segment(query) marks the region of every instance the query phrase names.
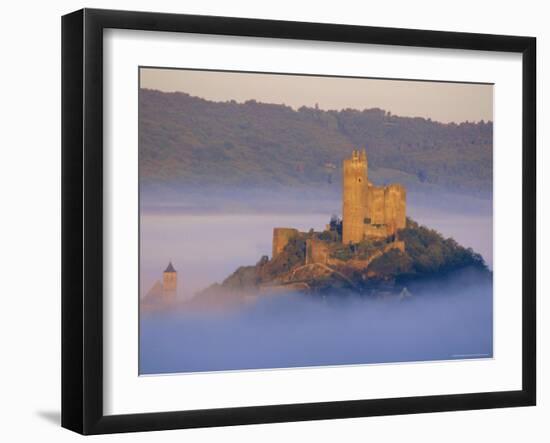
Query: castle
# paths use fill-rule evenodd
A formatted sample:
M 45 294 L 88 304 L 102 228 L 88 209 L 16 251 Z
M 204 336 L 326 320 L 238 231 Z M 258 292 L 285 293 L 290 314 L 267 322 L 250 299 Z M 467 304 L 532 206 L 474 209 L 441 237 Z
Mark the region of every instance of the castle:
M 342 240 L 344 244 L 358 243 L 365 239 L 381 239 L 395 236 L 398 230 L 406 227 L 406 191 L 402 185 L 394 184 L 379 187 L 372 184 L 368 179 L 368 162 L 365 149 L 361 152 L 354 150 L 351 157 L 343 161 L 343 218 Z
M 403 249 L 405 244 L 397 239 L 398 230 L 405 228 L 406 224 L 406 190 L 401 184 L 392 184 L 385 186 L 376 186 L 368 180 L 368 163 L 366 151 L 353 150 L 351 157 L 343 160 L 343 201 L 341 238 L 343 244 L 350 245 L 359 243 L 365 240 L 389 240 L 388 248 L 394 248 Z M 314 237 L 307 240 L 306 249 L 306 264 L 315 263 L 327 263 L 329 259 L 329 248 L 327 242 Z M 283 250 L 290 240 L 299 236 L 301 232 L 292 228 L 274 228 L 273 235 L 272 258 L 276 258 Z

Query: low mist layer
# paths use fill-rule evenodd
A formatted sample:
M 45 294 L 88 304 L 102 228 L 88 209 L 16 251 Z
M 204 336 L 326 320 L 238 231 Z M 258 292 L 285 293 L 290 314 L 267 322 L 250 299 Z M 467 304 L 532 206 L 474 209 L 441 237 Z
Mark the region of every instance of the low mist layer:
M 140 374 L 148 374 L 278 368 L 461 359 L 492 357 L 492 281 L 474 274 L 466 272 L 441 282 L 412 286 L 408 289 L 412 295 L 404 298 L 393 296 L 383 297 L 337 296 L 319 297 L 294 294 L 261 297 L 239 309 L 215 311 L 180 311 L 173 313 L 142 315 L 140 327 Z
M 287 194 L 277 200 L 261 192 L 227 191 L 224 195 L 208 194 L 208 199 L 199 199 L 182 192 L 179 198 L 174 197 L 161 207 L 142 211 L 140 218 L 141 257 L 140 266 L 140 294 L 142 298 L 160 276 L 170 259 L 178 271 L 178 293 L 181 299 L 187 299 L 197 292 L 216 282 L 221 282 L 240 266 L 253 265 L 264 255 L 271 256 L 273 228 L 288 226 L 304 231 L 312 229 L 322 230 L 329 221 L 331 214 L 339 214 L 341 210 L 340 194 L 322 200 L 300 195 L 291 200 L 291 195 Z M 469 198 L 452 198 L 446 195 L 425 199 L 416 194 L 408 195 L 408 210 L 416 221 L 439 231 L 446 237 L 452 237 L 463 246 L 471 247 L 482 255 L 488 265 L 492 270 L 492 202 Z M 223 201 L 236 212 L 223 211 L 215 205 L 216 197 Z M 191 210 L 201 204 L 208 205 L 207 210 Z M 244 205 L 256 211 L 238 211 Z M 142 202 L 142 207 L 153 202 L 152 198 Z

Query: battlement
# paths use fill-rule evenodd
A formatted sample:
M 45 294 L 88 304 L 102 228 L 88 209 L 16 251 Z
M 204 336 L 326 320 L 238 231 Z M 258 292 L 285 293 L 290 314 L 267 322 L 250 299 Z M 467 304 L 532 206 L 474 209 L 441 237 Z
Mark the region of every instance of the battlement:
M 343 165 L 343 175 L 351 179 L 356 180 L 360 179 L 360 181 L 364 179 L 366 181 L 368 177 L 368 162 L 365 149 L 361 152 L 358 150 L 354 150 L 351 157 L 344 160 Z
M 353 162 L 366 162 L 367 160 L 366 150 L 364 149 L 361 151 L 357 150 L 353 150 L 352 153 L 352 155 L 350 159 Z

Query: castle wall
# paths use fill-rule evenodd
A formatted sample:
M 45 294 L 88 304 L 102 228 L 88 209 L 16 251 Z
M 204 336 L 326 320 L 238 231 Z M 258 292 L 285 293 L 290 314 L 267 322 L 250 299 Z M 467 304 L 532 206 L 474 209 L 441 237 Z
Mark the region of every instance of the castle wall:
M 364 227 L 364 232 L 365 238 L 372 239 L 383 239 L 389 236 L 388 228 L 385 224 L 379 225 L 372 225 L 366 224 Z
M 365 236 L 368 238 L 379 238 L 386 236 L 394 235 L 400 229 L 405 228 L 406 222 L 406 193 L 404 187 L 398 184 L 392 184 L 384 187 L 369 186 L 367 200 L 367 219 L 372 226 L 365 224 Z
M 321 263 L 326 264 L 329 259 L 329 248 L 327 243 L 319 239 L 314 238 L 306 240 L 306 264 Z
M 399 197 L 397 201 L 396 220 L 396 229 L 402 229 L 406 228 L 406 191 L 405 187 L 401 185 L 397 185 L 400 189 Z
M 385 189 L 382 187 L 378 187 L 373 185 L 369 185 L 367 193 L 367 208 L 366 217 L 370 224 L 377 225 L 381 225 L 386 222 L 385 213 Z
M 392 184 L 384 188 L 384 205 L 385 221 L 388 226 L 389 235 L 395 234 L 397 230 L 405 228 L 406 224 L 406 193 L 404 187 L 398 184 Z
M 272 253 L 272 258 L 276 257 L 280 254 L 291 239 L 296 237 L 299 232 L 297 229 L 289 228 L 274 228 L 273 232 Z

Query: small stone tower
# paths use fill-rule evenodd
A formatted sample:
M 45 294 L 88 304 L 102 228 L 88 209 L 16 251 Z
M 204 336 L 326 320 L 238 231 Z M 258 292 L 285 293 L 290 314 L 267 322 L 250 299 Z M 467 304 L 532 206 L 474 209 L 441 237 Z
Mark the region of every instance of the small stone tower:
M 363 240 L 364 236 L 364 228 L 366 212 L 368 173 L 368 164 L 366 152 L 363 148 L 363 152 L 354 149 L 351 158 L 345 159 L 343 163 L 343 223 L 342 240 L 344 244 L 357 243 Z
M 177 272 L 170 261 L 167 267 L 163 273 L 162 293 L 163 299 L 167 300 L 167 301 L 175 299 L 177 294 Z
M 298 236 L 299 232 L 297 229 L 289 228 L 274 228 L 273 232 L 272 253 L 272 258 L 276 258 L 284 249 L 290 240 Z

